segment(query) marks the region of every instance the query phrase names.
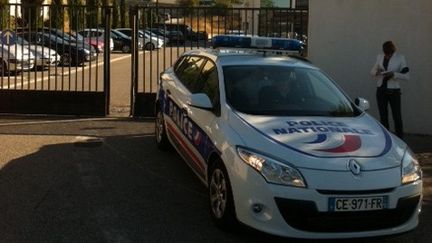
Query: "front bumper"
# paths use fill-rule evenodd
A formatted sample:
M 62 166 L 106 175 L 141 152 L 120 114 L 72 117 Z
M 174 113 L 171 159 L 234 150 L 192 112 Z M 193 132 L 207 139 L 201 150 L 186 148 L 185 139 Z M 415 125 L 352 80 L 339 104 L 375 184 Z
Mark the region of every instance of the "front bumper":
M 158 41 L 156 44 L 156 48 L 162 48 L 163 47 L 165 42 L 161 41 Z
M 42 67 L 44 67 L 55 66 L 59 64 L 61 59 L 59 58 L 62 58 L 58 55 L 59 56 L 53 56 L 49 58 L 36 58 L 35 62 L 35 66 Z
M 20 71 L 27 71 L 33 69 L 33 68 L 35 64 L 35 60 L 33 59 L 24 60 L 16 59 L 10 59 L 8 63 L 8 70 L 13 72 Z
M 91 61 L 96 60 L 97 56 L 97 53 L 93 52 L 89 54 L 86 54 L 85 57 L 85 61 Z
M 412 184 L 390 188 L 384 187 L 380 190 L 356 190 L 355 185 L 352 186 L 352 191 L 336 191 L 322 190 L 318 187 L 300 188 L 270 184 L 257 172 L 238 158 L 234 158 L 232 165 L 226 163 L 232 186 L 236 214 L 239 221 L 258 230 L 285 237 L 319 239 L 365 237 L 370 237 L 402 233 L 414 229 L 418 223 L 418 215 L 421 209 L 422 187 L 421 181 Z M 328 210 L 330 197 L 368 197 L 371 196 L 388 196 L 388 209 L 376 211 L 346 212 L 332 212 Z M 341 172 L 322 172 L 327 174 L 323 176 L 328 180 L 332 180 L 332 174 Z M 263 209 L 258 213 L 252 209 L 258 204 Z M 307 183 L 309 177 L 302 171 Z M 343 180 L 338 184 L 346 184 Z M 375 185 L 375 189 L 381 185 Z

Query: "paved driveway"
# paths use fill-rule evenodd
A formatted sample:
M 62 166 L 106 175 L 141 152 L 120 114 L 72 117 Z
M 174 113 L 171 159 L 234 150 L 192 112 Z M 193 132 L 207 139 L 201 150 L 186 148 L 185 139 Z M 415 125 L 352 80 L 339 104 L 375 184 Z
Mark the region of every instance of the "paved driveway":
M 245 229 L 239 232 L 224 232 L 219 230 L 212 224 L 207 205 L 206 190 L 177 154 L 173 152 L 160 153 L 154 143 L 153 120 L 107 119 L 92 119 L 70 120 L 46 118 L 12 118 L 0 117 L 0 242 L 248 242 L 293 242 L 287 239 L 283 239 Z M 353 240 L 359 242 L 431 242 L 432 208 L 432 137 L 407 136 L 408 143 L 412 144 L 419 156 L 425 173 L 425 190 L 424 209 L 420 225 L 415 231 L 398 237 Z

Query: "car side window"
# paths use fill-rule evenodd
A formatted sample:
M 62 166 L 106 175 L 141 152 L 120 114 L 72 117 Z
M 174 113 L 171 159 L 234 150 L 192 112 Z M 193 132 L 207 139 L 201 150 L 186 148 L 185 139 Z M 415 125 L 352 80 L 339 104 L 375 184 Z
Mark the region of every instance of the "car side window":
M 179 70 L 178 71 L 178 77 L 183 84 L 187 89 L 193 93 L 194 93 L 196 84 L 197 81 L 200 76 L 201 68 L 205 61 L 206 60 L 202 58 L 197 56 L 190 56 L 189 58 L 182 63 Z
M 183 56 L 185 57 L 180 58 L 176 63 L 174 66 L 174 71 L 177 76 L 179 76 L 179 73 L 184 69 L 186 65 L 185 63 L 187 63 L 186 61 L 188 58 L 188 56 Z
M 199 80 L 200 84 L 195 87 L 197 88 L 196 92 L 203 93 L 207 94 L 207 95 L 210 99 L 212 102 L 213 106 L 217 106 L 219 103 L 219 87 L 218 74 L 216 66 L 212 61 L 208 60 L 203 67 L 201 72 L 201 76 Z

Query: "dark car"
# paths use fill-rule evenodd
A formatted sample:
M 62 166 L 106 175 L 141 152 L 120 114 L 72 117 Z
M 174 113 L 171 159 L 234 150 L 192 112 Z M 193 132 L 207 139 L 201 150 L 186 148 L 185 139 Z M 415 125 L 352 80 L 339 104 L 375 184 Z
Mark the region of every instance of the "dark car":
M 83 39 L 80 39 L 74 36 L 59 29 L 51 28 L 47 28 L 43 27 L 45 28 L 38 28 L 37 32 L 45 33 L 56 36 L 67 41 L 67 42 L 75 44 L 80 47 L 90 50 L 92 54 L 97 52 L 97 50 Z M 91 55 L 88 57 L 92 59 L 86 60 L 87 62 L 96 58 L 96 55 Z
M 125 53 L 127 53 L 131 52 L 132 43 L 132 39 L 124 34 L 116 30 L 111 30 L 111 35 L 110 35 L 114 42 L 114 49 L 112 50 L 119 50 Z M 141 49 L 142 47 L 142 42 L 138 42 L 138 48 Z
M 71 42 L 66 41 L 66 40 L 51 34 L 39 32 L 32 32 L 30 33 L 19 33 L 18 35 L 25 39 L 31 44 L 35 44 L 44 46 L 54 50 L 61 56 L 60 64 L 65 66 L 72 65 L 79 65 L 83 64 L 86 60 L 90 60 L 93 55 L 90 50 Z
M 192 30 L 192 28 L 188 25 L 184 24 L 166 23 L 154 23 L 152 27 L 153 28 L 157 28 L 162 29 L 169 32 L 174 31 L 179 31 L 182 33 L 186 40 L 195 41 L 204 40 L 208 40 L 208 34 L 204 31 L 200 31 L 196 32 Z
M 150 31 L 156 35 L 165 37 L 166 38 L 169 40 L 168 44 L 184 44 L 185 42 L 185 37 L 181 31 L 177 31 L 175 30 L 169 31 L 159 28 L 151 28 L 147 30 Z

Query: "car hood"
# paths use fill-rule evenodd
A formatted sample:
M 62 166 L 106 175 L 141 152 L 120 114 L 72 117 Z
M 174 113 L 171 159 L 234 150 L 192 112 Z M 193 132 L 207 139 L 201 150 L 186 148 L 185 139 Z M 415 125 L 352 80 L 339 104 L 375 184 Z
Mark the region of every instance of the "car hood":
M 392 135 L 386 130 L 373 118 L 366 114 L 356 117 L 281 117 L 259 116 L 237 113 L 238 121 L 233 128 L 240 134 L 248 134 L 241 137 L 247 146 L 262 152 L 266 148 L 264 152 L 272 154 L 279 158 L 293 158 L 294 161 L 288 160 L 298 166 L 316 169 L 347 170 L 346 162 L 351 159 L 361 160 L 364 164 L 364 168 L 372 170 L 395 167 L 399 165 L 405 148 L 399 140 L 396 144 Z
M 28 46 L 28 47 L 31 51 L 40 53 L 44 53 L 54 55 L 58 53 L 54 50 L 47 47 L 46 47 L 39 45 L 32 45 L 34 44 Z
M 16 45 L 11 45 L 7 46 L 7 45 L 0 46 L 1 49 L 5 56 L 5 58 L 11 58 L 9 59 L 15 58 L 21 60 L 26 60 L 30 58 L 34 58 L 33 54 L 30 52 L 28 48 L 24 46 L 19 44 L 14 44 Z

